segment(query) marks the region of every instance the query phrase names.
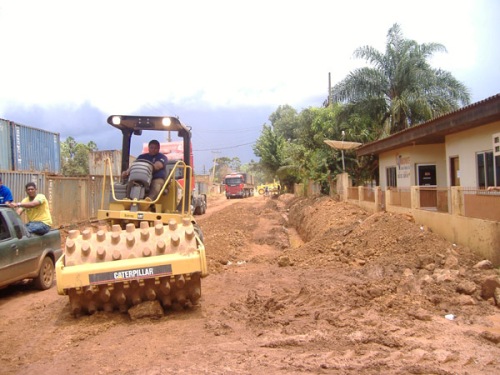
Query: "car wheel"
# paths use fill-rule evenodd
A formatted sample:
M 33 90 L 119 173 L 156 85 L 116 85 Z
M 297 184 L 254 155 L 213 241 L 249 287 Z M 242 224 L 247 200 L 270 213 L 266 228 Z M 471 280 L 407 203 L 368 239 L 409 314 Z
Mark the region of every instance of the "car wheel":
M 194 230 L 196 234 L 197 234 L 203 244 L 204 241 L 204 238 L 203 233 L 201 229 L 198 224 L 194 224 Z
M 47 256 L 43 259 L 39 274 L 34 281 L 35 288 L 41 290 L 45 290 L 51 288 L 53 284 L 54 280 L 54 269 L 55 271 L 54 263 L 50 257 Z
M 208 201 L 206 195 L 204 195 L 204 212 L 205 214 L 207 207 L 208 209 Z

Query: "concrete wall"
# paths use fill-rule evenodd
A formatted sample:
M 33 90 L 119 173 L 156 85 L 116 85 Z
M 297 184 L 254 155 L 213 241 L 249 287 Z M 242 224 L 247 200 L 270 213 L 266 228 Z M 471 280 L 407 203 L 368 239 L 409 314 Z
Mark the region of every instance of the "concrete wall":
M 451 157 L 459 157 L 460 171 L 460 186 L 478 188 L 476 157 L 476 152 L 492 151 L 493 147 L 492 135 L 500 132 L 500 121 L 490 124 L 465 131 L 459 133 L 446 136 L 446 154 L 447 170 L 451 170 L 449 165 Z M 450 174 L 447 172 L 447 186 L 450 186 Z
M 442 213 L 418 208 L 418 189 L 414 185 L 411 189 L 411 197 L 412 207 L 408 208 L 386 204 L 385 211 L 394 213 L 411 215 L 417 224 L 424 225 L 450 242 L 468 247 L 476 253 L 484 258 L 489 260 L 496 266 L 500 266 L 500 221 L 495 221 L 466 217 L 462 215 L 462 203 L 458 192 L 460 188 L 452 188 L 452 206 L 449 213 Z M 370 212 L 376 212 L 380 210 L 379 202 L 371 202 L 363 201 L 361 195 L 359 200 L 346 200 L 350 203 L 355 204 Z M 385 201 L 390 203 L 390 196 L 391 192 L 389 189 L 386 193 Z
M 415 188 L 417 184 L 416 165 L 421 164 L 435 164 L 437 175 L 437 187 L 450 187 L 450 158 L 459 157 L 460 173 L 460 186 L 478 188 L 476 152 L 492 151 L 493 147 L 492 135 L 500 132 L 500 121 L 459 133 L 447 136 L 444 144 L 440 144 L 406 147 L 379 155 L 380 188 L 387 190 L 386 167 L 397 167 L 397 184 L 400 188 L 411 187 L 411 208 L 405 208 L 386 204 L 385 211 L 411 214 L 417 223 L 428 227 L 451 242 L 470 247 L 476 252 L 496 265 L 500 265 L 500 222 L 492 220 L 485 220 L 463 216 L 463 203 L 456 192 L 452 192 L 449 213 L 438 212 L 420 209 L 419 204 L 418 193 Z M 375 205 L 365 202 L 350 201 L 374 212 L 379 208 Z M 390 198 L 386 194 L 386 202 L 390 202 Z
M 500 222 L 490 221 L 443 213 L 439 213 L 418 209 L 412 209 L 411 214 L 417 223 L 431 228 L 433 232 L 439 234 L 451 242 L 469 247 L 475 252 L 485 258 L 490 260 L 495 266 L 500 266 Z
M 409 187 L 417 184 L 416 165 L 421 164 L 436 164 L 437 186 L 447 186 L 447 176 L 446 153 L 444 144 L 433 144 L 431 145 L 418 145 L 410 147 L 406 147 L 379 154 L 379 170 L 380 186 L 384 191 L 387 187 L 386 172 L 386 168 L 391 167 L 396 167 L 397 179 L 397 187 Z

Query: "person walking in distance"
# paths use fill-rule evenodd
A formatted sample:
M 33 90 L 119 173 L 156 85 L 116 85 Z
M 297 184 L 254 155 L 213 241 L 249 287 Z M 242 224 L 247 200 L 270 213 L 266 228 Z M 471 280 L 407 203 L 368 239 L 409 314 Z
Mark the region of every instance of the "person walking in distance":
M 20 203 L 10 203 L 9 206 L 16 209 L 17 213 L 20 215 L 25 211 L 28 219 L 26 226 L 29 232 L 42 235 L 50 231 L 52 223 L 52 220 L 48 201 L 44 194 L 37 193 L 37 189 L 36 184 L 32 182 L 28 182 L 25 186 L 27 196 Z
M 7 186 L 3 185 L 2 181 L 2 177 L 0 175 L 0 204 L 7 204 L 13 201 L 13 197 L 11 191 Z
M 164 154 L 160 153 L 160 144 L 158 140 L 151 140 L 148 145 L 148 153 L 142 154 L 137 157 L 137 160 L 147 160 L 153 164 L 153 172 L 152 179 L 147 197 L 148 197 L 152 200 L 155 200 L 164 184 L 166 177 L 166 167 L 168 159 Z M 130 168 L 123 172 L 122 177 L 128 177 L 130 174 Z

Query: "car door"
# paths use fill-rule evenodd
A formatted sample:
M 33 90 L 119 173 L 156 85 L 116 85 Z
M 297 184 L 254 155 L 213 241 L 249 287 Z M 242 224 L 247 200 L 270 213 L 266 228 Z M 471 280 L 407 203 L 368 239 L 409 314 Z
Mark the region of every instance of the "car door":
M 11 232 L 14 232 L 13 227 L 17 226 L 21 235 L 21 239 L 17 237 L 16 233 L 11 233 L 12 237 L 8 242 L 11 263 L 9 266 L 10 271 L 9 274 L 19 280 L 25 278 L 31 273 L 37 270 L 40 251 L 38 240 L 35 235 L 33 235 L 27 231 L 26 227 L 18 215 L 12 210 L 4 211 L 10 223 L 13 224 Z
M 15 258 L 16 250 L 15 241 L 12 236 L 12 234 L 7 223 L 5 216 L 6 211 L 2 210 L 0 213 L 0 285 L 5 285 L 12 281 L 15 277 L 16 273 Z

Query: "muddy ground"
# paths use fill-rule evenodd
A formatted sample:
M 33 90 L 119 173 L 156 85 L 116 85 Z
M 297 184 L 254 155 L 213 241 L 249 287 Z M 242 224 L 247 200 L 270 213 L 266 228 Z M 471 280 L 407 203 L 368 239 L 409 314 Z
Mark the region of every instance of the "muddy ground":
M 285 194 L 278 199 L 255 197 L 242 200 L 227 200 L 221 196 L 210 198 L 208 212 L 197 219 L 204 232 L 210 275 L 202 280 L 202 297 L 199 305 L 180 311 L 167 311 L 162 318 L 132 320 L 128 314 L 98 312 L 94 315 L 75 318 L 70 315 L 68 297 L 58 295 L 55 287 L 43 292 L 36 291 L 28 284 L 16 285 L 0 291 L 0 374 L 257 374 L 489 374 L 500 373 L 500 310 L 495 305 L 494 293 L 499 271 L 477 263 L 483 261 L 467 249 L 448 242 L 412 221 L 411 217 L 386 213 L 370 214 L 356 207 L 326 198 L 301 199 Z

